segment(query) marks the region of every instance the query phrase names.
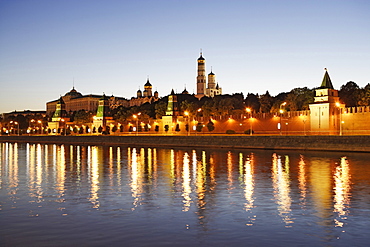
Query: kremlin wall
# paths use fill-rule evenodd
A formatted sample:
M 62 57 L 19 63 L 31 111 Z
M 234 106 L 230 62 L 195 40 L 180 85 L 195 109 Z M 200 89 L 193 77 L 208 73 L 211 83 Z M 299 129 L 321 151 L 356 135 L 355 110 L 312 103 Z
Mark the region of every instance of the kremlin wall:
M 186 89 L 180 94 L 175 94 L 173 90 L 168 97 L 165 115 L 160 118 L 142 118 L 140 112 L 135 113 L 132 117 L 123 122 L 116 121 L 110 112 L 119 107 L 127 108 L 147 104 L 153 104 L 161 99 L 157 91 L 152 92 L 152 85 L 148 78 L 143 91 L 138 90 L 136 96 L 129 99 L 114 96 L 96 95 L 83 95 L 74 88 L 58 99 L 46 103 L 46 114 L 49 118 L 48 122 L 41 122 L 39 131 L 34 131 L 30 122 L 27 130 L 13 124 L 8 123 L 2 126 L 2 134 L 32 134 L 65 135 L 185 135 L 193 136 L 198 135 L 232 134 L 257 135 L 370 135 L 370 106 L 362 107 L 347 107 L 341 103 L 338 92 L 334 87 L 326 70 L 321 85 L 315 91 L 314 101 L 309 106 L 309 110 L 301 111 L 287 111 L 284 107 L 287 102 L 282 102 L 277 112 L 261 113 L 246 111 L 241 114 L 205 117 L 201 114 L 192 114 L 180 109 L 179 97 L 184 94 L 189 95 Z M 197 93 L 192 95 L 201 101 L 203 97 L 212 98 L 222 94 L 222 89 L 219 85 L 212 70 L 206 77 L 205 60 L 201 52 L 198 62 L 196 82 Z M 95 114 L 91 122 L 79 123 L 71 121 L 71 113 L 81 110 Z M 16 112 L 12 114 L 22 114 Z M 201 107 L 198 111 L 202 111 Z

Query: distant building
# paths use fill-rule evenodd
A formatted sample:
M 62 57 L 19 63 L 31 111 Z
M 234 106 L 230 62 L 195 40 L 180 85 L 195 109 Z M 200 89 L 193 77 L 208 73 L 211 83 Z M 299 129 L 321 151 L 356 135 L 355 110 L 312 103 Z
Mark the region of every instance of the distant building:
M 222 93 L 222 89 L 216 82 L 216 77 L 212 70 L 211 71 L 208 75 L 208 85 L 207 82 L 205 64 L 205 59 L 202 55 L 202 51 L 197 61 L 198 63 L 197 76 L 196 80 L 197 86 L 197 92 L 196 97 L 200 99 L 204 96 L 210 97 L 214 97 L 216 95 L 221 95 Z
M 83 110 L 92 112 L 96 112 L 99 104 L 99 101 L 102 97 L 102 95 L 92 95 L 94 94 L 87 95 L 83 95 L 79 92 L 73 87 L 71 91 L 67 92 L 65 95 L 61 97 L 65 104 L 65 110 L 68 114 L 76 111 Z M 127 99 L 119 97 L 116 97 L 112 95 L 109 99 L 109 103 L 111 110 L 119 106 L 119 105 L 123 105 L 128 106 L 129 104 Z M 54 100 L 46 103 L 46 112 L 48 116 L 52 116 L 56 109 L 57 104 L 60 99 Z
M 26 110 L 22 111 L 15 111 L 7 113 L 3 113 L 1 114 L 3 119 L 5 119 L 11 117 L 23 116 L 25 117 L 42 118 L 46 117 L 46 111 L 37 111 Z
M 136 97 L 132 97 L 130 101 L 129 100 L 129 105 L 130 107 L 135 106 L 139 106 L 146 103 L 151 103 L 155 102 L 159 100 L 159 95 L 157 91 L 155 91 L 153 95 L 152 90 L 152 86 L 150 82 L 148 77 L 146 84 L 144 85 L 144 89 L 143 93 L 140 89 L 137 91 L 137 93 Z

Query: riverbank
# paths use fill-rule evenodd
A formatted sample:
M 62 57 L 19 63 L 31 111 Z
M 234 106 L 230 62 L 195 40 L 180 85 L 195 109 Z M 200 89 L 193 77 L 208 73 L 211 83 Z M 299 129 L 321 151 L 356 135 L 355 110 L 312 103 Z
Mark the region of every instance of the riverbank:
M 222 135 L 214 136 L 211 135 L 207 136 L 0 136 L 0 142 L 40 143 L 51 144 L 65 144 L 88 145 L 130 145 L 150 147 L 190 147 L 229 148 L 241 149 L 292 150 L 315 151 L 339 151 L 362 152 L 370 152 L 370 136 L 255 136 L 233 135 Z

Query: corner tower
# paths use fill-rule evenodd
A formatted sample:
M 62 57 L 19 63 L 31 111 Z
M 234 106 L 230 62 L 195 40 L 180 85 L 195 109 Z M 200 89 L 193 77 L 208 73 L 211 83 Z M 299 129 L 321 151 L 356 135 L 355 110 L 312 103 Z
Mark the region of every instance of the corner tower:
M 328 135 L 338 134 L 340 130 L 341 114 L 345 106 L 339 102 L 338 91 L 339 90 L 335 90 L 331 81 L 330 77 L 326 68 L 325 69 L 325 73 L 320 87 L 315 90 L 314 103 L 309 105 L 310 111 L 310 117 L 311 131 L 316 134 L 330 134 Z

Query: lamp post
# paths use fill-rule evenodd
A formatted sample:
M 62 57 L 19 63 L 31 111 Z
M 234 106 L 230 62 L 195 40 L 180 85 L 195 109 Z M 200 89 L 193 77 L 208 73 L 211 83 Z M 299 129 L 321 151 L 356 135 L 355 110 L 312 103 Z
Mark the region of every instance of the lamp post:
M 43 130 L 42 121 L 40 120 L 36 121 L 40 124 L 40 134 L 42 134 Z
M 252 112 L 250 108 L 246 108 L 246 111 L 250 114 L 249 118 L 250 122 L 250 135 L 252 135 L 253 131 L 252 123 L 253 119 Z
M 15 121 L 14 124 L 17 125 L 17 134 L 19 137 L 20 133 L 20 130 L 19 123 Z
M 66 136 L 66 125 L 65 120 L 66 119 L 62 118 L 59 120 L 64 123 L 64 129 L 63 127 L 64 132 L 63 130 L 64 134 L 63 132 L 64 136 Z
M 336 102 L 336 106 L 338 107 L 339 113 L 339 135 L 342 136 L 342 122 L 343 124 L 342 119 L 342 115 L 341 104 L 338 102 Z
M 12 123 L 16 125 L 17 125 L 17 135 L 19 136 L 20 135 L 19 132 L 20 132 L 19 123 L 15 121 L 11 121 L 8 123 Z
M 34 128 L 34 124 L 33 124 L 35 121 L 35 119 L 31 119 L 29 124 L 30 132 L 31 134 L 33 132 Z
M 187 118 L 187 124 L 188 126 L 187 130 L 187 134 L 189 137 L 190 129 L 190 120 L 189 113 L 190 112 L 186 111 L 184 113 Z
M 136 135 L 138 135 L 138 119 L 141 114 L 141 112 L 140 112 L 136 115 L 135 113 L 133 116 L 134 119 L 136 119 Z
M 282 106 L 285 106 L 286 104 L 286 102 L 282 102 L 284 103 L 281 103 L 279 108 L 280 118 L 279 128 L 280 130 L 280 135 L 282 135 L 282 114 L 284 113 L 284 109 L 283 111 Z

